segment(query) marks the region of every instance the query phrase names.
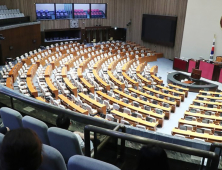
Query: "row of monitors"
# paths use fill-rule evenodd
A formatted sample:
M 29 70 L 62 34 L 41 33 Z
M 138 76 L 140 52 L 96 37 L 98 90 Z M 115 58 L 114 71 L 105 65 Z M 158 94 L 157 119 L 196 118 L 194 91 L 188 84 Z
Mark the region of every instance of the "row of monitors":
M 74 19 L 72 18 L 80 19 L 99 18 L 106 18 L 107 16 L 107 4 L 72 4 L 59 4 L 55 3 L 47 4 L 39 3 L 34 5 L 36 5 L 36 16 L 37 20 L 45 20 L 64 19 Z

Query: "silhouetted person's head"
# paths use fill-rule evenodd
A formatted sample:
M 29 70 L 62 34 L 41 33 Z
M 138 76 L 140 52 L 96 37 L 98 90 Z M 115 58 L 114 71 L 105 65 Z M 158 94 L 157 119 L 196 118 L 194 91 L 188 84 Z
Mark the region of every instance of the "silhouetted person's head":
M 21 129 L 17 129 L 9 131 L 5 136 L 3 140 L 0 152 L 0 157 L 2 170 L 37 170 L 37 168 L 41 165 L 42 159 L 41 153 L 42 151 L 42 144 L 35 132 L 29 129 L 23 128 L 19 128 Z
M 165 150 L 157 146 L 153 145 L 149 145 L 147 146 L 143 146 L 140 151 L 139 162 L 137 170 L 169 170 L 169 167 L 167 157 Z
M 62 114 L 58 115 L 58 116 L 56 120 L 56 123 L 57 127 L 64 129 L 68 129 L 70 125 L 70 120 L 65 114 Z

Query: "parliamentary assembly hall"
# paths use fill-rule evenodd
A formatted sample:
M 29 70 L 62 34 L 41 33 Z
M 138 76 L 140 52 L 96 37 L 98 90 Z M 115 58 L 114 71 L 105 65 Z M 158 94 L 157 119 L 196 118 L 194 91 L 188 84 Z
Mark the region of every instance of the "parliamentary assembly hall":
M 0 170 L 7 170 L 213 170 L 222 169 L 221 153 L 222 149 L 222 22 L 222 0 L 71 0 L 0 0 Z

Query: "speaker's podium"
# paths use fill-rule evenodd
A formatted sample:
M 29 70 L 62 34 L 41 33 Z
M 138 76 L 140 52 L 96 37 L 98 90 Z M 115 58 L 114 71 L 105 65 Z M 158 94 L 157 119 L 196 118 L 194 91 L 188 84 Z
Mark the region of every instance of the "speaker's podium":
M 199 79 L 201 78 L 202 70 L 192 68 L 194 69 L 192 69 L 191 78 L 196 79 L 200 80 Z

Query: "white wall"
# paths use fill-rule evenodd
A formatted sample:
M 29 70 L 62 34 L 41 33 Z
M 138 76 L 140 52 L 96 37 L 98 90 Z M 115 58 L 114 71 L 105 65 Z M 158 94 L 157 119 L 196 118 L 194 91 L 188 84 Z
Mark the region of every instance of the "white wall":
M 184 32 L 181 50 L 181 57 L 199 59 L 200 55 L 201 56 L 205 59 L 209 59 L 210 54 L 213 41 L 214 34 L 216 34 L 216 40 L 214 56 L 214 61 L 216 58 L 216 56 L 222 56 L 222 29 L 220 26 L 220 20 L 222 16 L 222 0 L 188 0 L 188 4 L 187 9 L 185 23 Z

